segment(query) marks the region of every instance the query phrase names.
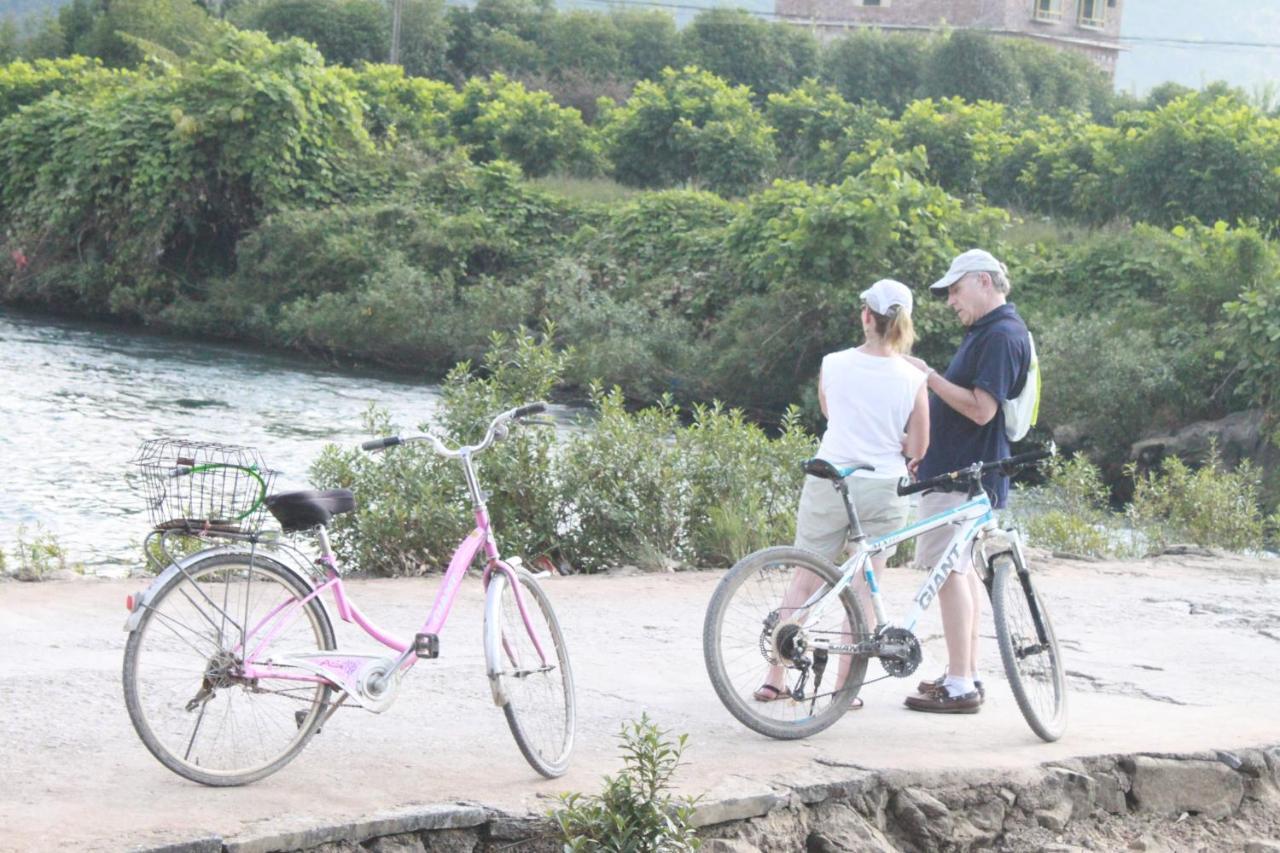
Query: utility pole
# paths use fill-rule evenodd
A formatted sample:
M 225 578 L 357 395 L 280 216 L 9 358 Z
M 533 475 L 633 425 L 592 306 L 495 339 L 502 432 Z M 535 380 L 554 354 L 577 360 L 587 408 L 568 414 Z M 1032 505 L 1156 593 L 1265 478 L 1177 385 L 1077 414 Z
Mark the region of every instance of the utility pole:
M 389 63 L 393 65 L 400 65 L 400 57 L 401 21 L 404 0 L 393 0 L 392 9 L 392 24 Z

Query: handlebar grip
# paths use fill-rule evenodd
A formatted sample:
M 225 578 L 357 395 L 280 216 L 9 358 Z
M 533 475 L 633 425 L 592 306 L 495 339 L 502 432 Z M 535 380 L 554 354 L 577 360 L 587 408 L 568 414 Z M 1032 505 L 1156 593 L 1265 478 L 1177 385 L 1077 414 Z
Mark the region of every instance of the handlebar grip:
M 373 451 L 385 449 L 402 443 L 400 436 L 392 436 L 366 441 L 361 444 L 361 449 L 367 451 Z
M 947 484 L 954 482 L 954 478 L 947 475 L 932 478 L 925 480 L 904 484 L 903 479 L 898 482 L 897 493 L 900 496 L 905 496 L 921 492 Z
M 1002 472 L 1008 474 L 1019 466 L 1057 456 L 1056 447 L 1051 445 L 1047 448 L 1031 451 L 1005 459 L 999 466 Z
M 521 418 L 542 413 L 546 411 L 547 407 L 546 403 L 539 401 L 521 406 L 515 409 L 513 413 L 513 418 Z

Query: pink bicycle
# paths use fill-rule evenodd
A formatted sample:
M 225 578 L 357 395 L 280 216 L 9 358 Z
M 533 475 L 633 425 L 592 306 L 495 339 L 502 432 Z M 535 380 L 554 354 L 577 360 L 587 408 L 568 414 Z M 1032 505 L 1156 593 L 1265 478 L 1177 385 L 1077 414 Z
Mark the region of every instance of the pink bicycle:
M 474 507 L 476 527 L 456 549 L 422 630 L 409 640 L 397 640 L 375 626 L 346 594 L 326 528 L 334 515 L 355 509 L 354 495 L 346 489 L 266 495 L 272 476 L 252 450 L 232 446 L 161 440 L 145 443 L 137 458 L 155 526 L 146 543 L 148 556 L 160 555 L 163 570 L 146 591 L 130 597 L 122 683 L 129 715 L 143 743 L 162 764 L 187 779 L 212 786 L 240 785 L 262 779 L 292 760 L 336 710 L 347 702 L 376 713 L 389 708 L 403 678 L 419 658 L 434 658 L 461 581 L 478 553 L 485 553 L 484 651 L 493 700 L 502 709 L 521 752 L 537 772 L 551 779 L 567 769 L 576 729 L 573 676 L 561 630 L 547 595 L 517 558 L 501 559 L 472 458 L 506 436 L 512 424 L 546 409 L 538 402 L 498 414 L 480 444 L 450 448 L 436 435 L 393 436 L 364 443 L 369 452 L 411 442 L 430 442 L 439 455 L 460 460 Z M 323 593 L 330 591 L 337 614 L 394 652 L 386 655 L 339 653 Z M 311 561 L 291 546 L 260 533 L 265 507 L 288 533 L 314 529 L 319 542 L 322 576 L 312 580 Z M 185 556 L 175 556 L 171 536 L 230 540 Z

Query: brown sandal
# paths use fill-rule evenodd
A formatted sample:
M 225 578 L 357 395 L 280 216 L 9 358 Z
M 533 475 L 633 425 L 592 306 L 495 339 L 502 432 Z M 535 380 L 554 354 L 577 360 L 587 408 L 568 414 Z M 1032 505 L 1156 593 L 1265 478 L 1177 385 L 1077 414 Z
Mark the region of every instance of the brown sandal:
M 763 703 L 777 701 L 790 698 L 791 694 L 789 690 L 784 688 L 778 688 L 771 684 L 765 683 L 752 694 L 755 701 Z

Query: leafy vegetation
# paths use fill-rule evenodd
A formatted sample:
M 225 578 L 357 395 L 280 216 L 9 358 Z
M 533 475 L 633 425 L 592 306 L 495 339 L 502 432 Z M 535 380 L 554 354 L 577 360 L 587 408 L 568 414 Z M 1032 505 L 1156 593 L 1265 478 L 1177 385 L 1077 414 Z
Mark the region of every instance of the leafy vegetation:
M 487 378 L 490 332 L 546 327 L 553 347 L 574 350 L 551 380 L 588 393 L 610 433 L 580 455 L 649 467 L 665 516 L 602 518 L 593 534 L 572 531 L 572 512 L 514 520 L 526 545 L 578 535 L 585 565 L 623 547 L 678 560 L 724 560 L 753 542 L 753 531 L 784 538 L 790 519 L 773 502 L 777 485 L 726 508 L 691 461 L 632 458 L 645 430 L 660 431 L 695 458 L 689 425 L 736 436 L 756 455 L 769 453 L 745 432 L 750 422 L 785 435 L 818 425 L 813 385 L 821 354 L 856 342 L 857 292 L 886 274 L 920 287 L 962 249 L 981 244 L 1010 262 L 1018 308 L 1036 332 L 1046 376 L 1042 429 L 1091 454 L 1109 485 L 1120 482 L 1135 439 L 1247 408 L 1263 408 L 1280 440 L 1280 248 L 1280 119 L 1226 87 L 1157 90 L 1144 102 L 1108 95 L 1104 79 L 1080 58 L 969 32 L 930 37 L 860 33 L 821 48 L 802 30 L 771 26 L 734 11 L 710 10 L 680 33 L 662 13 L 560 12 L 536 0 L 482 0 L 472 8 L 409 0 L 404 69 L 381 64 L 387 16 L 367 0 L 263 0 L 218 6 L 228 21 L 168 0 L 76 1 L 33 30 L 0 32 L 0 53 L 27 58 L 0 67 L 0 299 L 435 372 L 470 359 Z M 961 330 L 941 303 L 919 300 L 917 352 L 936 365 L 952 354 Z M 263 28 L 284 40 L 236 29 L 233 23 Z M 579 470 L 581 489 L 603 488 Z
M 565 850 L 574 853 L 603 850 L 643 853 L 678 853 L 699 850 L 700 842 L 691 823 L 695 800 L 670 793 L 671 784 L 687 744 L 687 734 L 674 739 L 643 714 L 639 720 L 623 726 L 619 735 L 624 766 L 615 776 L 605 776 L 603 790 L 597 795 L 567 794 L 561 796 L 561 806 L 551 812 Z

